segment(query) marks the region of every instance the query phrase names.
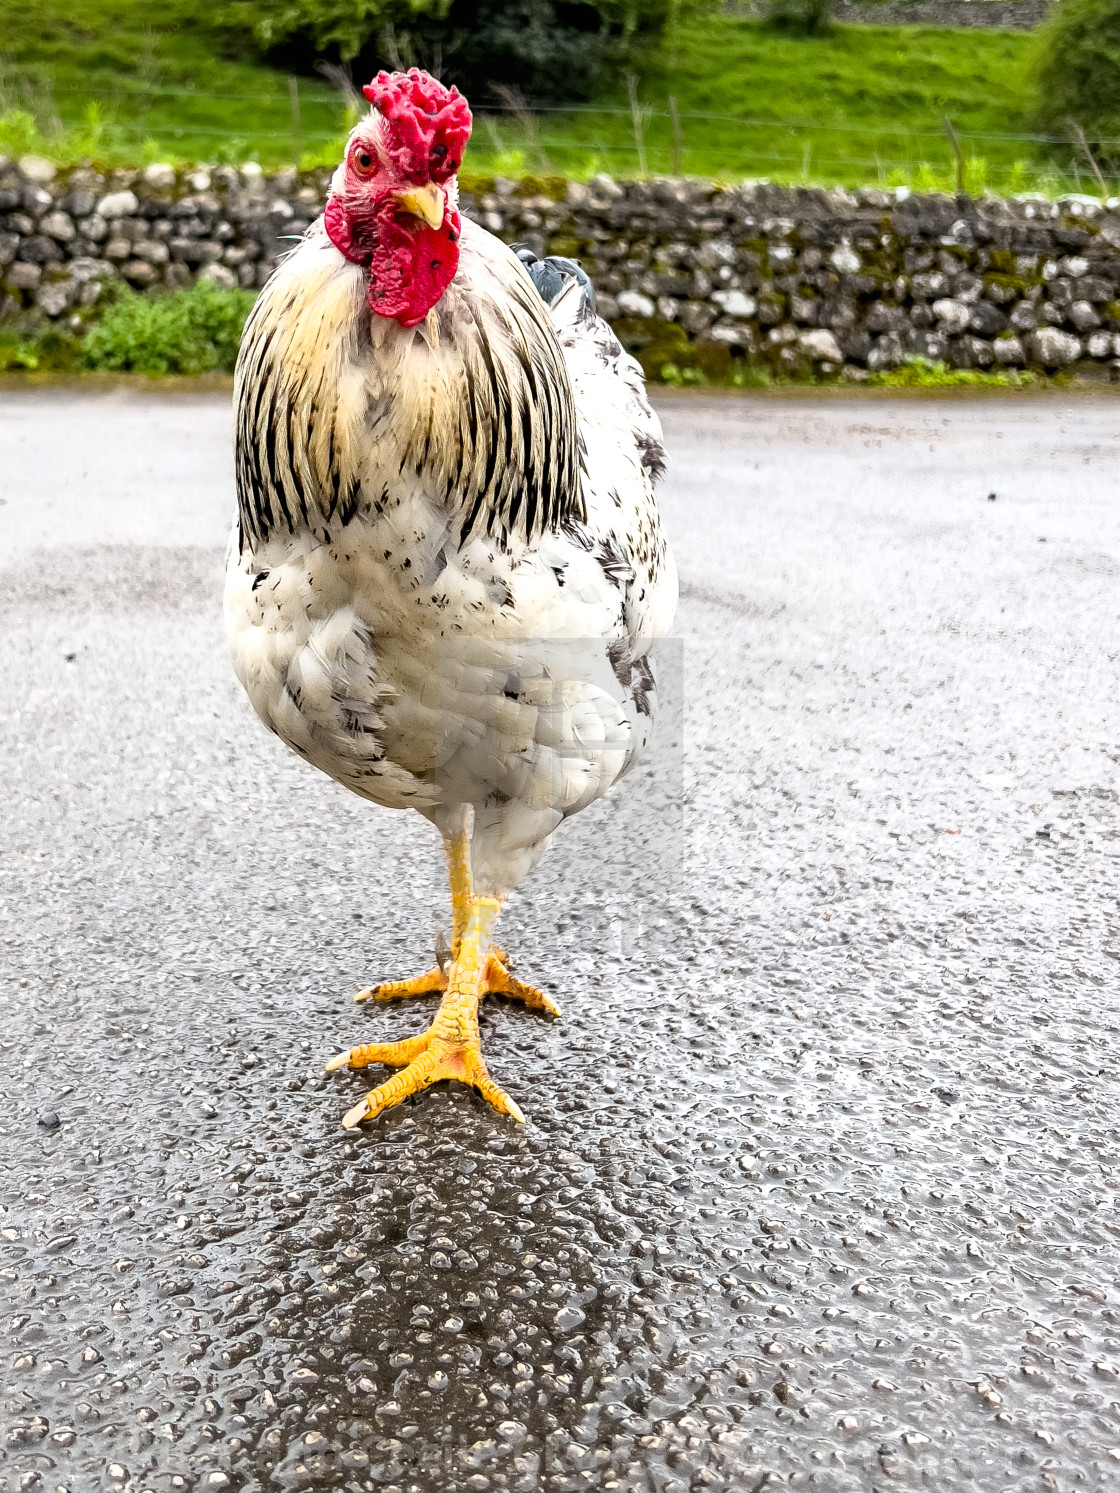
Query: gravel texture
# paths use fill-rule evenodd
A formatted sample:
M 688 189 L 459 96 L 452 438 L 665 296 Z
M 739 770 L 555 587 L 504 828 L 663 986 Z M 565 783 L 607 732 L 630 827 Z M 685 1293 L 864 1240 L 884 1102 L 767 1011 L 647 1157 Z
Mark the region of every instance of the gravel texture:
M 426 1002 L 367 1011 L 347 998 L 370 979 L 413 972 L 446 916 L 437 843 L 422 822 L 360 803 L 286 753 L 254 720 L 223 659 L 218 607 L 222 547 L 231 504 L 228 404 L 220 398 L 7 392 L 0 396 L 0 678 L 0 910 L 1 1274 L 5 1487 L 74 1493 L 135 1490 L 655 1490 L 1112 1489 L 1120 1478 L 1120 1219 L 1116 1209 L 1118 795 L 1116 409 L 1112 400 L 817 403 L 662 399 L 673 465 L 665 493 L 683 578 L 685 763 L 662 808 L 682 789 L 684 829 L 658 878 L 604 805 L 567 825 L 502 930 L 519 968 L 563 1001 L 560 1024 L 496 1003 L 483 1020 L 490 1069 L 530 1115 L 518 1129 L 461 1087 L 442 1086 L 349 1137 L 338 1128 L 364 1077 L 321 1074 L 321 1061 L 347 1043 L 417 1030 Z

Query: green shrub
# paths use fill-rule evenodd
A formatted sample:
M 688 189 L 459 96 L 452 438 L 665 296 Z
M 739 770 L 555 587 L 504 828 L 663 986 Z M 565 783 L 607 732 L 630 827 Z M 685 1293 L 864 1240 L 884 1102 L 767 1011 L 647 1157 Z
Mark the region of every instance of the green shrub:
M 705 386 L 709 381 L 699 367 L 686 367 L 682 369 L 676 363 L 666 362 L 660 369 L 660 382 L 673 387 L 694 386 Z
M 33 342 L 13 335 L 0 334 L 0 373 L 12 371 L 22 372 L 37 370 L 40 361 L 37 350 Z
M 763 365 L 742 363 L 732 372 L 732 383 L 734 387 L 741 388 L 756 389 L 770 387 L 774 380 L 770 370 Z
M 41 149 L 44 143 L 34 116 L 28 111 L 20 109 L 0 110 L 0 153 L 12 156 L 35 153 Z
M 1071 118 L 1079 124 L 1093 141 L 1120 134 L 1120 0 L 1062 0 L 1049 20 L 1036 34 L 1032 71 L 1037 100 L 1036 109 L 1038 121 L 1056 133 L 1065 134 Z
M 107 311 L 82 344 L 82 362 L 86 368 L 104 371 L 130 371 L 153 375 L 173 373 L 190 375 L 233 369 L 243 325 L 256 296 L 254 292 L 223 290 L 201 281 L 190 289 L 150 298 L 126 291 Z

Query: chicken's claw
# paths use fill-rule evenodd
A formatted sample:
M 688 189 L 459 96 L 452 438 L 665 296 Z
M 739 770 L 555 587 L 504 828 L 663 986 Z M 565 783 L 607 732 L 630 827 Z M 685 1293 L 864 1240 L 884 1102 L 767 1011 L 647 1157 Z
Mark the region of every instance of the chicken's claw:
M 518 1123 L 525 1124 L 525 1116 L 513 1099 L 492 1080 L 487 1070 L 479 1050 L 466 1054 L 469 1080 L 485 1100 L 500 1112 L 508 1115 Z
M 342 1068 L 361 1069 L 376 1063 L 381 1063 L 390 1066 L 405 1066 L 426 1049 L 426 1033 L 394 1043 L 361 1045 L 338 1054 L 326 1064 L 325 1071 L 337 1071 Z
M 342 1126 L 348 1130 L 441 1080 L 449 1079 L 473 1085 L 494 1108 L 523 1124 L 524 1117 L 519 1107 L 490 1077 L 481 1053 L 477 1014 L 479 1001 L 487 994 L 499 994 L 551 1015 L 561 1014 L 549 996 L 509 974 L 501 949 L 487 947 L 489 932 L 500 906 L 496 899 L 473 898 L 470 915 L 448 971 L 438 968 L 409 981 L 393 982 L 359 994 L 356 1000 L 371 997 L 382 1000 L 440 990 L 445 991 L 431 1026 L 421 1034 L 396 1043 L 360 1045 L 337 1055 L 326 1064 L 327 1071 L 362 1069 L 378 1062 L 401 1069 L 346 1113 Z

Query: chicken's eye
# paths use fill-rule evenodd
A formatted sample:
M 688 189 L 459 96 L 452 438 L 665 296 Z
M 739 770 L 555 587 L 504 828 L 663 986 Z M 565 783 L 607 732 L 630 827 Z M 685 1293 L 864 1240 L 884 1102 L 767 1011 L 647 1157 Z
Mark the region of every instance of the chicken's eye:
M 362 147 L 357 147 L 353 153 L 351 159 L 351 165 L 356 174 L 361 177 L 367 177 L 373 174 L 376 164 L 373 155 Z

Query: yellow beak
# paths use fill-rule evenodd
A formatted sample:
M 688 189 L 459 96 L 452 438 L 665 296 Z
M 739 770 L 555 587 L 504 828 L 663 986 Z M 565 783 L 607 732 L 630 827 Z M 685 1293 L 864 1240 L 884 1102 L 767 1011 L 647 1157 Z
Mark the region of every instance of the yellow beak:
M 433 229 L 438 229 L 443 223 L 445 211 L 445 201 L 442 189 L 433 182 L 425 185 L 413 187 L 395 194 L 397 202 L 408 212 L 422 219 Z

